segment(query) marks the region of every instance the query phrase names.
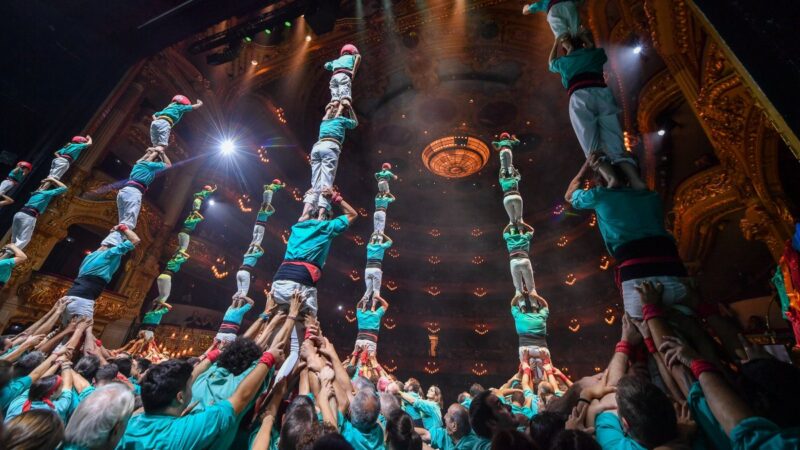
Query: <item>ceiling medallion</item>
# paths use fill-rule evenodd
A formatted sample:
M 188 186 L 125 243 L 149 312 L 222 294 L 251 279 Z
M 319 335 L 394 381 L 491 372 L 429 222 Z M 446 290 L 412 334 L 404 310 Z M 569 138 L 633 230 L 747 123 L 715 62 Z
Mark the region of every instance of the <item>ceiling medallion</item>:
M 434 174 L 447 178 L 460 178 L 469 176 L 479 171 L 487 162 L 491 153 L 488 146 L 482 141 L 474 137 L 463 135 L 455 135 L 437 139 L 426 146 L 421 155 L 425 167 Z

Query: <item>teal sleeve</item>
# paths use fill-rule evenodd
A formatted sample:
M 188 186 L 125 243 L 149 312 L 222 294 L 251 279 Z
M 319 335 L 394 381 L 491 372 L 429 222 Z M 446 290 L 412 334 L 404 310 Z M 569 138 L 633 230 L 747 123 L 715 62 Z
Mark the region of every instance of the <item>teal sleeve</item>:
M 231 404 L 228 400 L 224 400 L 209 407 L 203 411 L 185 416 L 175 421 L 172 431 L 175 433 L 175 440 L 178 448 L 204 448 L 204 444 L 206 444 L 215 438 L 223 431 L 235 425 L 236 421 L 236 416 L 233 408 Z
M 547 0 L 541 0 L 536 2 L 529 5 L 528 7 L 528 11 L 529 13 L 534 14 L 538 12 L 543 12 L 547 11 L 547 6 L 550 2 Z
M 546 319 L 549 317 L 549 308 L 545 307 L 540 310 L 540 316 L 541 314 L 543 318 Z
M 356 128 L 358 124 L 357 121 L 356 121 L 352 119 L 346 118 L 344 122 L 345 125 L 347 129 L 352 129 Z
M 179 106 L 178 104 L 179 111 L 184 112 L 184 113 L 187 112 L 191 111 L 194 109 L 192 105 L 184 105 L 180 104 Z
M 61 394 L 58 399 L 53 402 L 56 411 L 65 421 L 69 414 L 72 408 L 73 402 L 74 392 L 71 388 L 70 390 L 63 390 Z
M 626 439 L 620 420 L 616 415 L 608 412 L 603 412 L 596 417 L 595 422 L 595 436 L 598 443 L 603 450 L 623 448 L 623 443 Z
M 511 306 L 511 315 L 515 320 L 520 313 L 521 312 L 519 307 L 515 305 L 516 306 Z
M 382 244 L 382 248 L 387 249 L 391 247 L 392 246 L 392 242 L 386 242 Z
M 333 66 L 332 62 L 328 62 L 324 64 L 324 67 L 325 69 L 330 71 L 333 70 Z
M 687 399 L 693 418 L 705 436 L 708 442 L 715 448 L 721 450 L 727 450 L 731 449 L 731 441 L 714 416 L 705 397 L 699 382 L 695 382 L 691 387 Z
M 575 209 L 594 209 L 596 202 L 596 194 L 594 190 L 587 190 L 579 189 L 573 192 L 570 202 Z
M 376 313 L 380 319 L 382 319 L 386 311 L 384 307 L 382 306 L 376 310 Z
M 20 377 L 13 380 L 4 387 L 0 392 L 0 413 L 5 414 L 6 410 L 14 399 L 30 388 L 31 383 L 31 379 L 28 375 L 23 377 Z
M 555 59 L 549 63 L 549 71 L 555 73 L 561 73 L 560 60 L 562 58 L 557 58 Z
M 764 418 L 758 417 L 750 417 L 743 420 L 732 429 L 730 438 L 733 444 L 733 449 L 740 449 L 744 450 L 749 449 L 770 450 L 795 449 L 800 448 L 800 428 L 786 428 L 782 429 L 772 422 Z
M 452 442 L 445 428 L 441 427 L 433 427 L 432 429 L 428 430 L 431 438 L 430 445 L 432 448 L 442 450 L 449 450 L 453 448 Z
M 125 240 L 119 245 L 113 247 L 108 250 L 107 251 L 117 255 L 123 255 L 134 249 L 136 247 L 129 241 Z
M 413 405 L 420 413 L 426 416 L 433 417 L 441 417 L 441 412 L 439 409 L 438 404 L 428 400 L 416 399 Z
M 346 215 L 340 215 L 334 219 L 329 223 L 331 223 L 332 231 L 337 235 L 345 231 L 349 228 L 349 221 Z
M 51 189 L 47 191 L 45 191 L 49 196 L 53 197 L 61 194 L 67 191 L 67 187 L 56 187 L 58 188 Z

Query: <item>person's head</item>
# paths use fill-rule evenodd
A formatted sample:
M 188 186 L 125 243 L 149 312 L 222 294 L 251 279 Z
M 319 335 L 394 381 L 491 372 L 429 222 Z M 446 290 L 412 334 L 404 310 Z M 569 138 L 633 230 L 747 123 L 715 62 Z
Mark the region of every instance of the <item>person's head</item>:
M 458 395 L 457 400 L 457 402 L 460 403 L 464 403 L 466 400 L 471 399 L 471 395 L 467 392 L 462 392 Z
M 739 383 L 745 399 L 753 409 L 758 416 L 765 417 L 783 428 L 800 426 L 800 412 L 794 403 L 786 400 L 800 398 L 800 368 L 771 358 L 753 359 L 742 366 L 739 379 Z
M 661 390 L 646 380 L 638 377 L 625 376 L 618 382 L 616 396 L 619 417 L 624 427 L 633 439 L 648 448 L 656 447 L 674 439 L 677 435 L 677 418 L 671 402 Z
M 353 365 L 350 365 L 345 368 L 345 369 L 350 379 L 354 376 L 357 369 L 357 367 Z
M 347 55 L 355 55 L 359 54 L 359 52 L 357 48 L 352 44 L 346 44 L 341 48 L 340 52 L 340 56 Z
M 127 424 L 134 409 L 134 395 L 130 389 L 121 383 L 112 383 L 105 386 L 100 387 L 82 401 L 72 415 L 65 431 L 65 444 L 70 444 L 91 450 L 114 448 L 124 433 Z
M 283 418 L 283 423 L 280 432 L 279 450 L 284 450 L 295 449 L 299 443 L 303 441 L 304 437 L 309 434 L 314 423 L 316 423 L 316 413 L 313 403 L 308 396 L 300 395 L 295 398 L 286 409 Z
M 59 397 L 63 389 L 62 377 L 58 375 L 50 375 L 39 379 L 31 384 L 28 394 L 28 400 L 31 402 L 48 400 Z
M 39 351 L 33 351 L 24 355 L 15 362 L 13 366 L 13 376 L 14 378 L 26 376 L 45 360 L 45 354 Z
M 531 439 L 526 435 L 516 430 L 510 429 L 512 430 L 501 430 L 496 433 L 492 439 L 491 448 L 501 450 L 529 450 L 534 447 Z
M 414 424 L 412 419 L 408 414 L 399 409 L 394 411 L 388 418 L 386 425 L 386 436 L 387 450 L 422 450 L 422 440 L 420 436 L 414 429 Z
M 435 385 L 431 385 L 426 393 L 426 398 L 431 401 L 433 401 L 441 405 L 442 401 L 442 395 L 441 391 L 439 387 Z
M 376 424 L 378 416 L 380 412 L 380 402 L 374 390 L 364 389 L 356 393 L 349 405 L 349 414 L 351 423 L 358 429 L 364 431 L 368 431 Z
M 410 393 L 412 392 L 422 396 L 423 394 L 422 388 L 420 383 L 417 379 L 412 377 L 407 380 L 404 386 L 404 391 Z
M 191 401 L 191 376 L 193 368 L 188 362 L 172 359 L 150 367 L 141 383 L 141 396 L 144 409 L 146 413 L 154 413 L 161 412 L 169 408 L 173 408 L 177 411 L 183 410 Z
M 262 352 L 260 348 L 250 339 L 242 337 L 237 337 L 236 339 L 225 346 L 218 358 L 216 362 L 217 366 L 226 369 L 234 375 L 239 375 L 251 366 L 253 362 L 261 356 Z
M 376 232 L 371 235 L 371 243 L 374 244 L 381 244 L 383 241 L 383 235 L 380 233 Z
M 589 433 L 577 430 L 561 430 L 554 438 L 549 447 L 550 450 L 600 450 L 601 447 Z
M 500 140 L 510 140 L 511 138 L 511 134 L 507 132 L 502 132 L 499 137 Z
M 469 412 L 471 425 L 476 434 L 487 439 L 491 439 L 494 433 L 500 430 L 511 429 L 515 428 L 515 421 L 511 413 L 510 408 L 505 406 L 497 396 L 488 391 L 484 391 L 476 396 L 471 403 Z
M 380 408 L 380 413 L 385 417 L 389 417 L 393 411 L 400 409 L 400 404 L 395 396 L 386 392 L 382 392 L 379 394 Z
M 55 412 L 48 409 L 35 409 L 22 413 L 5 423 L 5 427 L 0 438 L 0 448 L 8 450 L 54 449 L 60 444 L 64 437 L 64 427 L 60 418 Z
M 481 384 L 477 383 L 473 383 L 469 388 L 469 392 L 470 398 L 474 398 L 475 397 L 479 394 L 485 391 L 485 389 Z
M 447 433 L 455 439 L 459 439 L 471 432 L 470 418 L 468 410 L 458 402 L 450 405 L 444 417 L 444 422 Z
M 376 388 L 374 384 L 368 379 L 362 376 L 359 376 L 352 380 L 352 384 L 354 388 L 357 392 L 361 391 L 366 390 L 370 391 L 374 393 L 376 392 Z
M 131 374 L 135 377 L 139 377 L 143 375 L 152 364 L 150 360 L 143 358 L 139 357 L 134 359 L 133 362 Z
M 540 382 L 537 388 L 537 392 L 539 396 L 549 396 L 554 395 L 555 391 L 554 388 L 551 383 L 545 381 L 541 381 L 543 382 Z
M 525 403 L 525 397 L 523 392 L 517 391 L 513 391 L 511 395 L 511 402 L 519 406 L 523 406 Z
M 113 363 L 117 366 L 120 373 L 127 378 L 131 376 L 132 364 L 132 360 L 130 356 L 122 356 L 108 361 L 111 363 Z
M 192 103 L 191 102 L 186 96 L 179 94 L 173 97 L 171 101 L 173 103 L 177 103 L 183 105 L 189 105 Z
M 117 381 L 117 376 L 119 373 L 118 367 L 114 363 L 110 363 L 101 367 L 96 371 L 95 378 L 95 385 L 99 387 Z
M 353 446 L 340 434 L 333 428 L 331 431 L 323 435 L 316 440 L 313 445 L 312 450 L 353 450 Z
M 0 389 L 6 386 L 12 379 L 12 363 L 4 360 L 0 360 Z
M 32 164 L 26 161 L 18 161 L 17 166 L 23 173 L 27 175 L 32 169 Z
M 100 361 L 99 357 L 92 355 L 86 355 L 81 357 L 78 361 L 74 366 L 73 370 L 79 374 L 85 379 L 91 382 L 94 378 L 96 373 L 100 366 Z
M 543 411 L 533 416 L 529 422 L 529 429 L 530 435 L 534 442 L 541 448 L 546 448 L 549 444 L 560 431 L 564 429 L 566 421 L 565 417 L 560 414 L 548 411 Z
M 14 336 L 12 335 L 2 335 L 4 336 L 0 336 L 0 349 L 5 352 L 6 351 L 12 347 L 12 340 Z

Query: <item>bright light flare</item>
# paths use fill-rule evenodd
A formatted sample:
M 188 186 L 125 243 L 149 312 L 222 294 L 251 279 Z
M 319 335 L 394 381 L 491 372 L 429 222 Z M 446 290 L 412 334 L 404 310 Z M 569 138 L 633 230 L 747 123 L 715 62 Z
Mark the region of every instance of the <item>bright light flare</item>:
M 657 131 L 657 135 L 660 136 L 664 136 L 666 134 L 666 130 L 665 129 L 661 129 Z
M 632 51 L 635 54 L 639 54 L 642 52 L 643 48 L 641 45 L 638 45 L 634 47 Z
M 227 155 L 231 154 L 235 151 L 236 147 L 235 143 L 231 140 L 229 139 L 225 139 L 220 145 L 220 150 L 223 155 Z

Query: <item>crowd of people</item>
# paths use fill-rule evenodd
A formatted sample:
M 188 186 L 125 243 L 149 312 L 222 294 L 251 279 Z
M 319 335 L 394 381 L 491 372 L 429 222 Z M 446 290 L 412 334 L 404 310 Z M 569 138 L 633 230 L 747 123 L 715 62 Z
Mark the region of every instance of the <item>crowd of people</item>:
M 184 114 L 203 105 L 179 95 L 152 119 L 150 147 L 134 167 L 117 197 L 119 222 L 95 251 L 87 254 L 69 291 L 43 316 L 19 334 L 2 336 L 0 347 L 0 449 L 40 449 L 355 449 L 359 450 L 476 449 L 776 449 L 800 448 L 800 413 L 791 400 L 800 397 L 800 370 L 745 339 L 722 306 L 700 297 L 681 260 L 674 241 L 665 228 L 661 200 L 640 180 L 636 163 L 624 149 L 614 101 L 601 76 L 606 56 L 580 24 L 574 0 L 541 0 L 522 9 L 524 14 L 545 11 L 556 38 L 549 68 L 560 74 L 570 96 L 570 118 L 587 160 L 568 188 L 564 199 L 576 210 L 593 210 L 602 237 L 617 265 L 617 282 L 624 304 L 621 335 L 603 371 L 572 381 L 553 366 L 546 340 L 549 304 L 535 288 L 530 251 L 533 229 L 523 221 L 520 173 L 513 165 L 512 149 L 521 143 L 507 132 L 494 145 L 501 155 L 500 183 L 509 222 L 504 231 L 515 292 L 510 307 L 518 337 L 519 369 L 501 386 L 468 385 L 455 399 L 445 399 L 436 384 L 425 389 L 417 378 L 401 379 L 383 369 L 377 358 L 378 333 L 389 302 L 380 295 L 383 254 L 393 243 L 384 233 L 387 207 L 395 200 L 388 181 L 398 179 L 387 162 L 375 176 L 378 182 L 373 232 L 367 244 L 366 291 L 357 304 L 358 335 L 352 354 L 342 359 L 318 322 L 318 286 L 333 239 L 349 228 L 359 215 L 333 186 L 346 131 L 358 125 L 352 101 L 352 82 L 362 57 L 350 43 L 325 68 L 332 71 L 330 100 L 311 154 L 311 187 L 304 196 L 304 210 L 288 236 L 285 258 L 276 272 L 262 313 L 242 332 L 243 316 L 257 304 L 248 296 L 253 267 L 264 253 L 262 242 L 274 192 L 286 186 L 278 179 L 265 186 L 253 233 L 236 278 L 238 286 L 211 346 L 198 357 L 168 358 L 153 340 L 154 331 L 171 306 L 168 302 L 173 276 L 188 259 L 189 236 L 203 218 L 199 207 L 217 187 L 207 186 L 194 196 L 191 210 L 178 236 L 178 248 L 157 280 L 159 295 L 143 318 L 138 336 L 121 348 L 109 349 L 93 333 L 94 303 L 120 266 L 121 258 L 139 243 L 135 228 L 143 196 L 156 174 L 172 165 L 166 155 L 171 130 Z M 67 190 L 60 179 L 92 138 L 77 136 L 57 153 L 50 174 L 14 219 L 13 241 L 0 258 L 0 281 L 7 281 L 15 264 L 22 262 L 37 219 L 53 198 Z M 12 203 L 8 191 L 30 171 L 30 164 L 21 161 L 0 187 L 0 207 Z M 793 266 L 786 269 L 792 294 Z

